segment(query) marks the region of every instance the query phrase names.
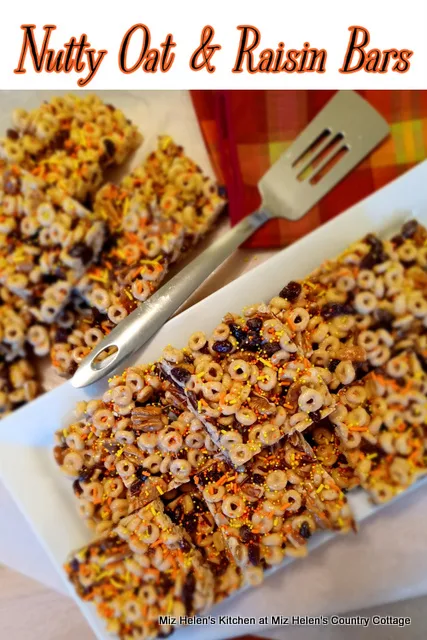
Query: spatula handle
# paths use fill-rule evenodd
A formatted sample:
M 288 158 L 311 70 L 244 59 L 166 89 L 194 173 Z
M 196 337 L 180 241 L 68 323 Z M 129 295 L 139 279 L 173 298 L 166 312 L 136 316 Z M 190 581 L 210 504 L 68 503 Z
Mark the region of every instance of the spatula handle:
M 145 302 L 128 316 L 103 339 L 81 363 L 71 381 L 72 385 L 78 389 L 94 383 L 109 374 L 125 360 L 146 343 L 205 280 L 223 263 L 226 258 L 258 229 L 271 218 L 270 212 L 263 210 L 259 210 L 246 217 L 230 230 L 215 241 L 201 254 L 164 285 Z M 104 360 L 96 361 L 97 357 L 108 347 L 116 347 L 116 352 Z

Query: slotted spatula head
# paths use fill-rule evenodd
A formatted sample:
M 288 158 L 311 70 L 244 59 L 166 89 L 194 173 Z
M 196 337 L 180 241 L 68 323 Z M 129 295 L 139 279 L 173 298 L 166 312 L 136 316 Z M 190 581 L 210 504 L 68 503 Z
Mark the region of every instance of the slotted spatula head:
M 273 216 L 294 220 L 301 218 L 307 212 L 371 152 L 389 134 L 389 125 L 362 97 L 352 91 L 340 91 L 328 102 L 326 106 L 309 124 L 290 147 L 271 167 L 258 184 L 262 200 L 261 208 L 270 212 Z

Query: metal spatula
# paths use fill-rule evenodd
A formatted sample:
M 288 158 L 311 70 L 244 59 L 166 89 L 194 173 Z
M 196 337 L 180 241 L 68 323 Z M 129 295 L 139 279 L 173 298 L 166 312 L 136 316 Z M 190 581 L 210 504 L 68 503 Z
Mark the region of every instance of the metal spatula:
M 102 340 L 82 362 L 71 380 L 73 386 L 77 388 L 88 386 L 108 374 L 150 339 L 174 313 L 229 255 L 271 218 L 299 219 L 369 154 L 388 134 L 389 128 L 385 120 L 363 99 L 352 91 L 342 91 L 337 93 L 299 136 L 292 145 L 274 164 L 258 183 L 262 201 L 259 209 L 239 222 L 235 227 L 215 241 L 201 254 L 127 317 Z M 115 353 L 102 360 L 99 355 L 107 351 Z

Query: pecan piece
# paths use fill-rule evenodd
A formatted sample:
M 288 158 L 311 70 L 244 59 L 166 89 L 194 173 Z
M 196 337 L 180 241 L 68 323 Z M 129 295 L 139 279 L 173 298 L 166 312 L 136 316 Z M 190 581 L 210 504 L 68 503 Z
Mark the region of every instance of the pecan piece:
M 276 409 L 275 405 L 267 400 L 267 398 L 254 394 L 256 396 L 250 400 L 249 404 L 252 410 L 263 415 L 272 415 L 276 413 Z
M 163 428 L 164 424 L 162 418 L 162 411 L 161 407 L 149 406 L 143 407 L 136 407 L 132 410 L 131 417 L 131 421 L 133 426 L 144 431 L 158 431 Z
M 142 465 L 146 458 L 146 455 L 135 446 L 133 445 L 123 445 L 123 453 L 126 458 L 131 462 L 136 465 Z
M 181 410 L 186 410 L 185 395 L 179 392 L 179 390 L 174 388 L 171 386 L 165 393 L 165 398 L 169 404 Z

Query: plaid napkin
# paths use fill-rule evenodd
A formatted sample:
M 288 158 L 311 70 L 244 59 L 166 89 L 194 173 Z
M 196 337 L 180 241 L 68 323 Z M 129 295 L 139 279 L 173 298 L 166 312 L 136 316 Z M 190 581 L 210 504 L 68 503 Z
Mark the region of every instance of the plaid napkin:
M 192 98 L 208 150 L 219 179 L 225 184 L 228 192 L 230 216 L 233 224 L 258 207 L 259 201 L 257 182 L 269 167 L 322 108 L 335 92 L 331 91 L 255 91 L 192 91 Z M 289 244 L 381 187 L 427 157 L 427 91 L 359 91 L 361 95 L 387 120 L 391 127 L 391 135 L 301 220 L 296 222 L 273 220 L 259 231 L 247 245 L 253 247 L 274 247 Z

